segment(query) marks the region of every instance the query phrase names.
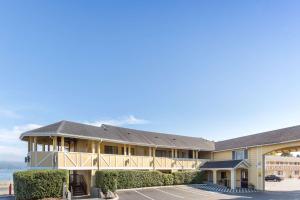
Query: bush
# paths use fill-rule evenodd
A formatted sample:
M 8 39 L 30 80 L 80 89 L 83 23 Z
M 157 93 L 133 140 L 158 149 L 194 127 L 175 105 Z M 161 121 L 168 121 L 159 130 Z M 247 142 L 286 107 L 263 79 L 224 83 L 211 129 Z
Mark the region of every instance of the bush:
M 115 193 L 116 189 L 119 189 L 136 188 L 143 187 L 160 186 L 164 184 L 162 176 L 163 176 L 161 172 L 155 171 L 138 171 L 128 170 L 120 171 L 104 170 L 102 171 L 97 171 L 96 174 L 96 187 L 101 188 L 104 193 L 105 193 L 109 190 Z
M 159 186 L 166 185 L 181 184 L 202 183 L 203 178 L 201 172 L 194 171 L 180 172 L 175 172 L 171 174 L 164 174 L 158 171 L 146 171 L 124 170 L 104 170 L 96 172 L 96 187 L 101 188 L 104 193 L 107 193 L 108 190 L 114 192 L 118 189 L 138 188 L 145 187 Z
M 23 171 L 15 172 L 13 176 L 14 184 L 14 191 L 16 200 L 33 200 L 47 198 L 57 198 L 62 197 L 63 189 L 63 183 L 69 181 L 68 172 L 65 170 L 29 170 L 27 171 Z
M 163 174 L 164 185 L 173 185 L 174 183 L 174 178 L 173 174 Z
M 191 184 L 202 183 L 203 181 L 203 172 L 193 171 L 184 171 L 180 172 L 175 172 L 173 173 L 174 179 L 174 183 L 175 185 L 184 184 Z
M 116 171 L 101 171 L 96 172 L 96 186 L 101 189 L 104 194 L 107 194 L 108 190 L 115 192 L 117 188 L 117 182 L 118 172 Z

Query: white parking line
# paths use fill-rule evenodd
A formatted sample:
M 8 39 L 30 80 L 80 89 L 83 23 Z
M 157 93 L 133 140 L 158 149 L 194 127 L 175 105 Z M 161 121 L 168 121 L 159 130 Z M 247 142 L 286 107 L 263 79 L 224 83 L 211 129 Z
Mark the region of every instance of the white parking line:
M 204 196 L 210 197 L 212 195 L 210 194 L 205 194 L 201 191 L 199 190 L 198 192 L 198 189 L 193 189 L 191 188 L 187 189 L 179 187 L 176 186 L 176 189 L 183 190 L 183 191 L 192 193 Z
M 135 191 L 135 192 L 142 196 L 151 200 L 156 200 L 152 198 L 136 190 Z
M 157 190 L 166 194 L 173 196 L 177 198 L 182 198 L 182 199 L 185 197 L 177 195 L 164 191 L 160 189 L 156 189 L 158 188 L 154 189 Z

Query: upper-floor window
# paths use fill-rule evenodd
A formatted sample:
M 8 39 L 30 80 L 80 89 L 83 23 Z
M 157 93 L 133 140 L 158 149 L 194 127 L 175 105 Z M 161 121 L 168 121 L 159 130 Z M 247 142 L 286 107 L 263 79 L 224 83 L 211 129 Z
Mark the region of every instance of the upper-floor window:
M 245 149 L 242 149 L 238 150 L 232 151 L 232 159 L 235 160 L 239 160 L 248 159 L 248 151 Z
M 109 146 L 105 145 L 104 148 L 104 153 L 107 154 L 118 154 L 118 150 L 117 146 Z

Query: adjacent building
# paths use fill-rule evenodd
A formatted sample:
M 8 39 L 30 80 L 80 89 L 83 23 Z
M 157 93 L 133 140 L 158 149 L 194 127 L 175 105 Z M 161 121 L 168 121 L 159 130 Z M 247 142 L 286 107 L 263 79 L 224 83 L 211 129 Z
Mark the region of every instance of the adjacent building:
M 265 157 L 265 175 L 275 175 L 285 179 L 290 178 L 299 178 L 300 176 L 299 171 L 300 173 L 300 158 L 298 157 L 287 157 L 270 155 Z
M 30 168 L 37 169 L 65 169 L 70 171 L 70 184 L 74 194 L 80 194 L 89 193 L 90 188 L 95 184 L 95 170 L 110 169 L 158 170 L 167 173 L 180 170 L 202 170 L 205 174 L 205 181 L 226 186 L 231 188 L 251 186 L 264 191 L 265 162 L 265 156 L 276 152 L 297 151 L 300 144 L 300 126 L 293 127 L 262 133 L 216 142 L 211 141 L 201 138 L 190 137 L 171 134 L 167 134 L 123 128 L 109 125 L 103 125 L 99 127 L 67 121 L 62 121 L 56 123 L 23 133 L 20 137 L 21 140 L 28 142 L 28 153 L 25 160 Z

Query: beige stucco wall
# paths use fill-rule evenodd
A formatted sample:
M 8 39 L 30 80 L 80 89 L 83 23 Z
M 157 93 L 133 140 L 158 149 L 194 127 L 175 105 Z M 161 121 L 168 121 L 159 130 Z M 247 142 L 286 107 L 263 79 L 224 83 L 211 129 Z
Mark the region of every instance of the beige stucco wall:
M 231 151 L 224 151 L 220 152 L 214 152 L 213 155 L 213 160 L 217 161 L 226 160 L 230 160 L 232 159 L 232 155 Z

